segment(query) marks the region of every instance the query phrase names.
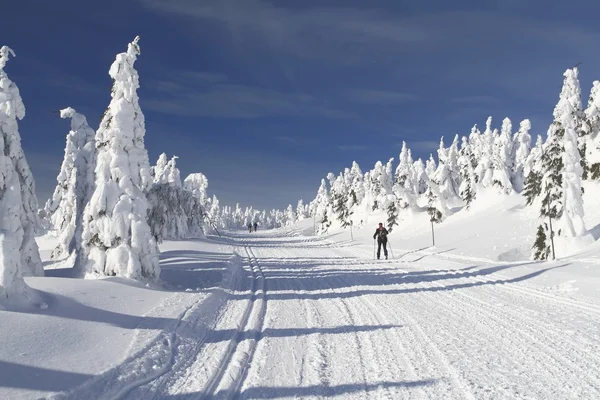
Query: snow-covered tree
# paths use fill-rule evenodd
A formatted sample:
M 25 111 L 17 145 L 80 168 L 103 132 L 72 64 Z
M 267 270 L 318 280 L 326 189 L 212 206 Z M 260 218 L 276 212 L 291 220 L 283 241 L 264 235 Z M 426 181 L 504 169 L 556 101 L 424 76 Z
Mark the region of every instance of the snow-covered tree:
M 594 81 L 585 113 L 585 121 L 584 128 L 587 140 L 586 147 L 586 159 L 589 171 L 589 178 L 596 180 L 600 180 L 600 81 Z
M 457 172 L 451 169 L 450 160 L 450 153 L 454 154 L 454 150 L 448 151 L 444 146 L 443 137 L 440 142 L 440 146 L 438 152 L 438 157 L 439 163 L 437 168 L 431 179 L 434 181 L 438 191 L 438 199 L 441 205 L 439 209 L 445 216 L 449 210 L 448 206 L 459 199 L 459 190 L 457 180 Z
M 204 174 L 200 173 L 192 173 L 185 178 L 183 185 L 184 189 L 191 192 L 199 201 L 201 205 L 205 206 L 207 202 L 207 198 L 208 180 Z
M 437 166 L 432 154 L 431 153 L 429 158 L 426 162 L 426 168 L 425 166 L 426 175 L 431 179 L 435 173 Z
M 494 142 L 493 171 L 492 175 L 493 185 L 498 187 L 502 193 L 508 193 L 513 190 L 511 178 L 514 163 L 513 152 L 512 124 L 509 118 L 505 118 L 503 121 L 500 135 L 495 138 Z
M 301 221 L 305 219 L 307 215 L 306 214 L 306 209 L 304 205 L 304 203 L 302 199 L 300 199 L 297 204 L 296 211 L 296 215 L 297 221 Z
M 2 153 L 0 153 L 2 160 L 0 168 L 0 207 L 2 211 L 0 221 L 0 229 L 6 230 L 2 249 L 17 248 L 20 255 L 20 262 L 15 254 L 3 256 L 7 264 L 5 268 L 6 280 L 5 293 L 9 293 L 12 282 L 17 282 L 21 275 L 41 276 L 44 274 L 37 244 L 34 237 L 35 229 L 39 226 L 37 198 L 35 194 L 35 183 L 28 164 L 21 146 L 21 138 L 19 132 L 17 120 L 21 120 L 25 115 L 25 108 L 16 84 L 12 82 L 4 70 L 10 55 L 14 56 L 14 52 L 5 45 L 0 50 L 0 136 Z
M 543 140 L 541 135 L 538 134 L 536 144 L 532 149 L 524 165 L 525 184 L 522 193 L 526 197 L 528 206 L 534 203 L 533 202 L 542 192 L 542 186 L 543 165 L 542 161 L 543 149 Z
M 157 161 L 156 165 L 151 167 L 150 171 L 154 182 L 157 183 L 168 183 L 166 169 L 167 169 L 168 159 L 166 153 L 161 153 Z
M 90 128 L 84 115 L 77 113 L 74 109 L 69 107 L 60 111 L 61 118 L 71 118 L 71 129 L 67 136 L 64 157 L 57 180 L 57 185 L 52 196 L 47 202 L 45 207 L 46 215 L 50 220 L 54 228 L 58 233 L 58 243 L 52 254 L 53 259 L 76 253 L 78 259 L 82 250 L 81 241 L 83 226 L 83 214 L 85 206 L 89 201 L 93 192 L 95 179 L 94 172 L 96 161 L 95 134 L 94 130 Z
M 413 163 L 413 182 L 414 184 L 413 191 L 417 197 L 418 196 L 426 192 L 427 186 L 428 178 L 423 161 L 419 158 L 418 160 Z
M 296 214 L 292 205 L 290 204 L 289 204 L 286 210 L 285 216 L 286 222 L 285 226 L 286 225 L 289 226 L 293 225 L 296 221 Z
M 394 183 L 404 187 L 411 174 L 412 164 L 411 160 L 409 160 L 409 150 L 404 141 L 402 143 L 402 149 L 399 156 L 399 164 L 396 169 L 394 179 Z
M 152 183 L 147 152 L 144 145 L 145 125 L 143 113 L 139 106 L 137 91 L 139 87 L 139 76 L 133 65 L 141 51 L 138 44 L 139 37 L 136 37 L 125 52 L 117 55 L 108 73 L 113 80 L 112 99 L 103 117 L 96 135 L 97 150 L 96 183 L 93 195 L 85 210 L 84 217 L 83 244 L 86 250 L 86 264 L 81 266 L 89 274 L 122 276 L 127 278 L 157 280 L 159 275 L 158 248 L 147 221 L 147 211 L 149 206 L 145 193 Z
M 563 211 L 561 216 L 559 228 L 565 236 L 570 237 L 586 236 L 587 232 L 583 219 L 584 214 L 581 182 L 585 166 L 581 161 L 581 150 L 578 146 L 579 132 L 581 128 L 581 110 L 580 91 L 577 67 L 565 72 L 565 80 L 561 97 L 556 107 L 555 114 L 562 127 L 563 144 L 562 161 L 563 166 L 562 175 L 562 202 Z
M 466 137 L 463 137 L 460 152 L 460 156 L 458 160 L 458 164 L 460 171 L 461 183 L 459 188 L 460 192 L 460 196 L 465 203 L 467 209 L 468 209 L 476 196 L 476 192 L 475 187 L 476 187 L 475 174 L 472 162 L 472 157 L 471 148 Z
M 530 120 L 526 119 L 521 121 L 519 131 L 515 134 L 513 147 L 514 149 L 514 160 L 512 176 L 512 180 L 513 188 L 519 193 L 523 190 L 525 182 L 525 166 L 531 150 L 531 137 L 529 133 L 531 126 Z
M 496 135 L 491 128 L 492 118 L 488 117 L 486 124 L 486 129 L 480 137 L 479 144 L 479 161 L 475 171 L 477 178 L 477 182 L 482 186 L 486 188 L 492 187 L 494 183 L 494 165 L 493 161 L 494 155 L 494 147 Z
M 443 216 L 442 212 L 438 209 L 439 203 L 439 191 L 434 181 L 429 181 L 427 190 L 425 194 L 427 201 L 427 211 L 429 216 L 432 229 L 432 242 L 435 247 L 435 243 L 434 224 L 442 222 Z

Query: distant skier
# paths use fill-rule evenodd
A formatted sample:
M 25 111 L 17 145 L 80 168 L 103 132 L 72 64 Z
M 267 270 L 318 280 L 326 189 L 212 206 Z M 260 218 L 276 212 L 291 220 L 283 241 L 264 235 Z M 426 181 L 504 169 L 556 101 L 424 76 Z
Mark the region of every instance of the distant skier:
M 254 222 L 253 227 L 254 232 L 258 231 L 257 230 L 257 226 L 258 226 L 257 222 Z
M 379 227 L 376 230 L 375 234 L 373 236 L 374 241 L 377 237 L 378 248 L 377 249 L 377 259 L 380 259 L 380 254 L 382 245 L 383 245 L 384 253 L 386 260 L 388 259 L 387 244 L 387 238 L 388 232 L 386 228 L 384 228 L 382 223 L 379 223 Z
M 248 228 L 250 233 L 252 233 L 252 229 L 253 229 L 252 223 L 249 223 Z

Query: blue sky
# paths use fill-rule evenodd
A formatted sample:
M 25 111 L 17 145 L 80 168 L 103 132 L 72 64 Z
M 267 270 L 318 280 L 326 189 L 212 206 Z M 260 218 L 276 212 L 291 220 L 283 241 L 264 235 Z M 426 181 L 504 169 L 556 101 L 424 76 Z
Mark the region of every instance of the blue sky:
M 94 129 L 110 99 L 109 65 L 136 35 L 140 35 L 142 53 L 136 64 L 141 80 L 140 101 L 147 123 L 146 145 L 153 164 L 161 152 L 178 155 L 182 175 L 202 171 L 209 178 L 209 191 L 228 204 L 236 202 L 261 208 L 284 207 L 300 198 L 313 199 L 321 179 L 330 171 L 337 173 L 356 160 L 366 172 L 376 161 L 397 157 L 403 139 L 420 158 L 436 150 L 441 135 L 451 140 L 455 133 L 468 134 L 474 122 L 483 127 L 489 114 L 498 128 L 507 115 L 516 127 L 522 118 L 531 118 L 534 133 L 545 133 L 560 90 L 564 70 L 582 61 L 580 76 L 585 103 L 593 80 L 600 79 L 600 5 L 594 1 L 553 2 L 518 0 L 495 1 L 493 6 L 481 1 L 395 1 L 185 0 L 53 0 L 23 0 L 7 2 L 1 6 L 0 43 L 11 46 L 18 56 L 7 64 L 6 73 L 18 84 L 28 112 L 20 127 L 24 147 L 34 173 L 41 204 L 51 194 L 62 157 L 68 124 L 51 112 L 70 105 L 85 114 Z

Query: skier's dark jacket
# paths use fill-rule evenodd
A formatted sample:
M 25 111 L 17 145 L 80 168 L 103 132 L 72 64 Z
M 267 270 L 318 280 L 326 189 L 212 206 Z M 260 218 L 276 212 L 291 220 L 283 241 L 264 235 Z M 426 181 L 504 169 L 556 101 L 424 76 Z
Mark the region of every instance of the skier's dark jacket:
M 377 238 L 378 242 L 387 242 L 388 239 L 387 238 L 388 233 L 387 229 L 384 228 L 382 229 L 377 228 L 375 233 L 373 236 L 374 239 Z

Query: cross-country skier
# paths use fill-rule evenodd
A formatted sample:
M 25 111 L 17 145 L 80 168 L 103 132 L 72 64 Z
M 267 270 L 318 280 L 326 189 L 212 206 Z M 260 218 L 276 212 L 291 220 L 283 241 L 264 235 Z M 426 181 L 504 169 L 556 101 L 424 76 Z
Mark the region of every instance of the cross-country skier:
M 252 224 L 253 223 L 249 223 L 248 228 L 250 233 L 252 233 L 252 227 L 253 229 Z
M 374 241 L 377 237 L 378 248 L 377 249 L 377 259 L 380 259 L 380 254 L 382 245 L 383 245 L 384 253 L 386 260 L 388 259 L 387 244 L 387 238 L 388 232 L 386 228 L 384 228 L 382 223 L 379 223 L 379 227 L 376 230 L 375 234 L 373 236 Z
M 258 231 L 257 230 L 258 223 L 256 222 L 254 222 L 253 227 L 254 232 Z

